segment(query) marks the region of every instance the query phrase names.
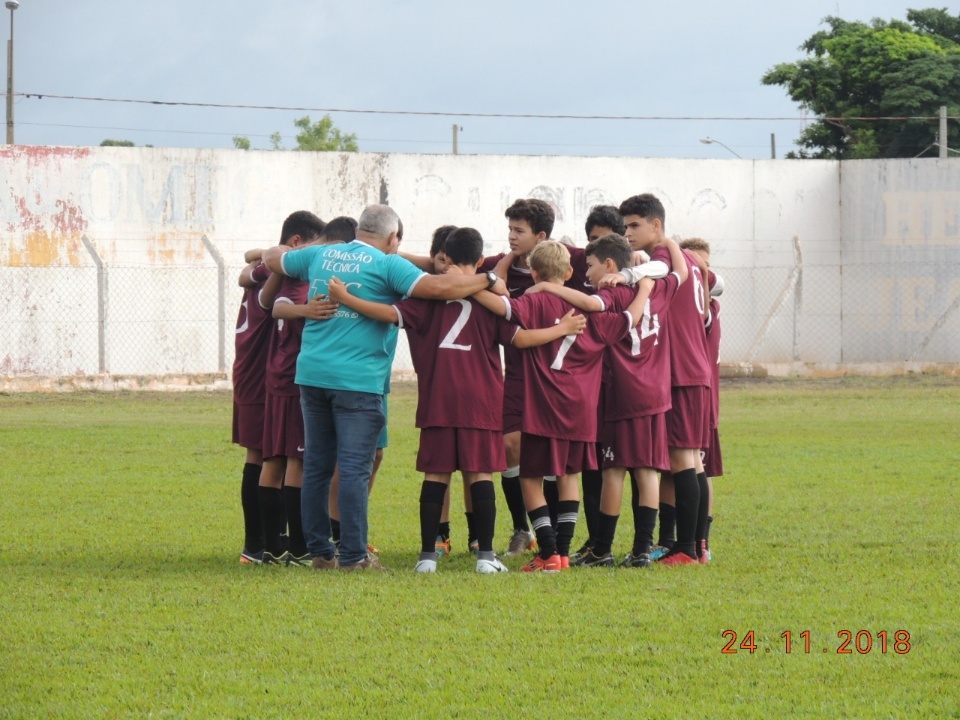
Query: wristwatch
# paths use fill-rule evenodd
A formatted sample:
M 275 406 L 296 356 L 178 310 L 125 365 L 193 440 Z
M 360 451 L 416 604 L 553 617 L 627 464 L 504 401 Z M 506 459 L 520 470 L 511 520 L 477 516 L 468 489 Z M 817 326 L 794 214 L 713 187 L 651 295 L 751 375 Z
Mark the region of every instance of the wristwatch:
M 492 289 L 497 283 L 500 277 L 493 271 L 489 271 L 485 273 L 488 281 L 487 290 Z

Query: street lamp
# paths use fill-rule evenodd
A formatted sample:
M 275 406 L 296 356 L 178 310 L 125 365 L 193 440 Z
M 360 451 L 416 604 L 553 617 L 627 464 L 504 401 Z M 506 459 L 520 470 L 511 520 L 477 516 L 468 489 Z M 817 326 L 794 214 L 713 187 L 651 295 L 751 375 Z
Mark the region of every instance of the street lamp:
M 699 139 L 699 141 L 704 144 L 718 144 L 726 149 L 738 158 L 742 159 L 742 156 L 741 156 L 725 144 L 719 140 L 713 139 L 709 137 Z
M 13 96 L 14 89 L 13 82 L 13 66 L 14 50 L 13 46 L 14 38 L 14 12 L 20 5 L 19 0 L 6 0 L 5 5 L 10 11 L 10 38 L 8 42 L 7 65 L 7 86 L 6 109 L 6 143 L 12 145 L 14 141 Z

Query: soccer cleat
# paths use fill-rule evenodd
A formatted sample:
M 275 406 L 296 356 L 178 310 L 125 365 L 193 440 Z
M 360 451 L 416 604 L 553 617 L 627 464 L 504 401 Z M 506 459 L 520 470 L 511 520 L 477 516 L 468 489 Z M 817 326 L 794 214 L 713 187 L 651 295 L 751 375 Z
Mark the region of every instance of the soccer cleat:
M 263 560 L 263 550 L 251 551 L 245 547 L 241 552 L 239 560 L 241 564 L 262 564 Z
M 413 570 L 418 573 L 435 573 L 437 568 L 437 560 L 433 559 L 422 559 L 417 562 Z
M 468 547 L 470 552 L 475 555 L 479 555 L 479 545 L 478 540 L 470 540 Z
M 652 547 L 650 554 L 650 559 L 655 562 L 658 561 L 670 552 L 668 548 L 661 546 L 657 545 Z
M 562 568 L 560 557 L 557 553 L 544 560 L 538 555 L 533 558 L 528 564 L 521 567 L 520 572 L 537 572 L 554 573 L 559 572 Z
M 570 556 L 570 560 L 572 564 L 576 564 L 577 560 L 588 552 L 593 549 L 593 542 L 588 539 L 581 548 L 571 555 Z
M 301 556 L 297 556 L 288 551 L 283 557 L 283 558 L 288 566 L 307 567 L 311 567 L 312 559 L 308 551 Z
M 435 544 L 435 551 L 439 557 L 448 556 L 451 552 L 451 543 L 449 538 L 445 539 L 440 535 L 438 535 Z
M 619 563 L 619 567 L 624 568 L 646 568 L 651 566 L 651 555 L 648 553 L 640 553 L 636 555 L 628 553 L 623 560 Z
M 267 551 L 263 551 L 262 556 L 262 565 L 286 565 L 286 553 L 283 553 L 278 557 Z
M 515 529 L 510 541 L 505 555 L 509 557 L 522 555 L 529 550 L 535 550 L 537 546 L 536 537 L 534 533 L 529 530 Z
M 577 567 L 613 567 L 616 562 L 612 553 L 607 553 L 601 556 L 595 555 L 592 548 L 572 564 Z
M 669 566 L 686 565 L 694 565 L 699 564 L 698 560 L 681 551 L 677 551 L 668 554 L 658 561 L 659 565 Z
M 700 551 L 698 560 L 700 564 L 709 564 L 711 560 L 711 554 L 706 544 L 706 540 L 700 540 Z
M 496 557 L 492 560 L 478 559 L 476 565 L 476 572 L 482 574 L 491 574 L 508 572 L 508 568 Z
M 371 544 L 367 543 L 367 552 L 372 555 L 379 556 L 380 552 L 380 550 Z
M 560 555 L 561 563 L 561 570 L 566 570 L 570 568 L 571 564 L 569 556 Z

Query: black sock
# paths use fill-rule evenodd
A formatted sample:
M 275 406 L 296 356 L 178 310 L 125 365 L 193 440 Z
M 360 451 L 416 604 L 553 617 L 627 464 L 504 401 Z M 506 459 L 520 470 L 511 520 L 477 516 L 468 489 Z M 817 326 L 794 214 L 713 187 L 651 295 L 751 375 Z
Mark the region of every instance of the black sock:
M 468 534 L 468 547 L 473 542 L 478 540 L 474 523 L 474 512 L 465 512 Z M 471 491 L 471 498 L 472 496 L 472 489 Z M 491 488 L 492 490 L 492 483 Z
M 585 470 L 581 472 L 582 495 L 583 508 L 588 535 L 587 544 L 592 544 L 599 536 L 600 499 L 602 488 L 602 472 L 598 470 Z
M 288 549 L 295 557 L 301 557 L 308 553 L 303 533 L 301 514 L 301 487 L 285 486 L 282 491 L 288 529 Z
M 444 499 L 448 487 L 443 483 L 424 480 L 421 487 L 420 503 L 421 552 L 436 552 L 436 539 L 438 534 Z
M 468 524 L 472 514 L 473 520 L 473 527 L 475 531 L 479 552 L 493 552 L 493 542 L 496 520 L 496 501 L 493 483 L 488 481 L 473 482 L 470 487 L 473 509 L 473 513 L 468 513 Z
M 619 517 L 619 515 L 608 515 L 600 511 L 598 521 L 599 525 L 598 534 L 593 550 L 594 555 L 601 557 L 611 552 Z
M 340 521 L 336 519 L 331 518 L 331 539 L 335 544 L 339 544 L 341 534 Z
M 244 520 L 244 548 L 252 553 L 263 549 L 264 545 L 262 525 L 261 521 L 258 496 L 259 478 L 263 467 L 253 463 L 245 463 L 243 468 L 241 490 L 241 503 Z
M 568 500 L 564 501 L 558 500 L 558 518 L 556 526 L 556 534 L 557 552 L 562 556 L 569 556 L 570 547 L 575 531 L 579 509 L 580 501 L 572 500 Z
M 440 537 L 444 540 L 448 540 L 450 537 L 450 525 L 449 520 L 445 522 L 440 522 L 438 528 L 438 533 Z
M 556 532 L 558 528 L 559 502 L 560 504 L 558 486 L 556 480 L 543 481 L 543 490 L 550 516 L 550 522 Z
M 708 521 L 705 536 L 707 550 L 710 547 L 709 542 L 709 537 L 711 528 L 712 528 L 713 517 L 712 515 L 707 518 Z
M 656 524 L 658 512 L 656 508 L 652 508 L 644 506 L 636 506 L 634 514 L 634 542 L 632 553 L 635 557 L 641 554 L 646 554 L 650 553 L 652 547 L 654 530 Z
M 696 557 L 695 540 L 700 499 L 700 488 L 697 478 L 697 473 L 693 467 L 673 474 L 676 500 L 676 521 L 677 541 L 674 547 L 674 552 L 683 552 L 692 557 Z
M 676 508 L 672 505 L 660 502 L 659 505 L 659 518 L 660 522 L 659 531 L 658 545 L 670 549 L 674 547 L 676 536 Z
M 697 473 L 697 480 L 700 494 L 699 498 L 695 540 L 695 548 L 698 558 L 701 550 L 701 541 L 705 540 L 707 532 L 709 507 L 709 487 L 705 473 Z
M 511 514 L 514 530 L 529 530 L 524 505 L 520 481 L 518 468 L 509 470 L 502 474 L 501 485 L 508 509 Z M 516 475 L 508 476 L 509 471 L 517 473 Z
M 280 488 L 258 486 L 258 499 L 264 538 L 264 550 L 277 557 L 283 554 L 283 543 L 281 537 L 286 524 L 284 514 L 282 492 Z
M 544 560 L 549 559 L 552 555 L 557 554 L 557 542 L 556 533 L 550 522 L 549 509 L 544 505 L 529 512 L 530 522 L 536 535 L 539 548 L 539 556 Z

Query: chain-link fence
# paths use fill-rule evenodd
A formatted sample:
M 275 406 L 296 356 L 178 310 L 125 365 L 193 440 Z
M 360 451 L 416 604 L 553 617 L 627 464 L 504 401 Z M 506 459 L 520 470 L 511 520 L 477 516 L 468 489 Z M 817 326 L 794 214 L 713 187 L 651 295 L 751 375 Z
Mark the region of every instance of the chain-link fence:
M 0 283 L 8 299 L 0 309 L 4 337 L 0 359 L 2 377 L 167 376 L 196 375 L 227 377 L 234 358 L 234 330 L 242 294 L 237 282 L 242 266 L 225 266 L 213 252 L 207 264 L 181 266 L 105 265 L 95 259 L 81 266 L 0 266 Z M 853 364 L 956 363 L 960 360 L 960 278 L 954 265 L 937 262 L 860 262 L 856 264 L 734 268 L 715 268 L 725 279 L 726 290 L 720 299 L 722 330 L 721 361 L 731 363 L 803 363 L 833 365 Z M 408 374 L 412 368 L 407 340 L 400 338 L 393 371 Z

